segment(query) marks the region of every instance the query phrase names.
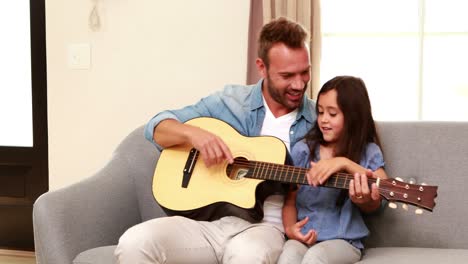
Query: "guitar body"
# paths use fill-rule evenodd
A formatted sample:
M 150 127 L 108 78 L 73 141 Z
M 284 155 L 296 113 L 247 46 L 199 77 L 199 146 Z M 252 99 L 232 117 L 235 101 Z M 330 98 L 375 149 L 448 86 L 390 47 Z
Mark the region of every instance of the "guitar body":
M 228 163 L 224 162 L 207 168 L 201 157 L 188 161 L 193 146 L 188 145 L 167 148 L 162 151 L 156 167 L 153 179 L 153 194 L 157 202 L 170 215 L 180 215 L 199 220 L 214 220 L 229 215 L 234 215 L 252 222 L 260 221 L 263 217 L 262 203 L 267 194 L 261 193 L 260 186 L 265 190 L 270 187 L 263 188 L 266 182 L 261 180 L 242 177 L 242 171 L 238 172 L 228 170 Z M 284 144 L 279 138 L 266 136 L 256 137 L 246 137 L 241 135 L 227 123 L 213 118 L 202 117 L 186 121 L 190 125 L 200 127 L 221 137 L 230 149 L 234 158 L 242 158 L 246 160 L 262 161 L 280 164 L 284 164 L 287 152 Z M 193 162 L 189 179 L 187 186 L 183 187 L 184 170 L 189 162 Z

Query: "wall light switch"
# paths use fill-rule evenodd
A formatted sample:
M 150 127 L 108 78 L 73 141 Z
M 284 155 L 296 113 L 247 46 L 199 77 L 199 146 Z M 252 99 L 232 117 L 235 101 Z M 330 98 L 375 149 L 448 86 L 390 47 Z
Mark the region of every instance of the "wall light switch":
M 89 43 L 77 43 L 75 44 L 70 44 L 68 47 L 68 67 L 72 69 L 89 69 L 91 65 L 91 47 Z

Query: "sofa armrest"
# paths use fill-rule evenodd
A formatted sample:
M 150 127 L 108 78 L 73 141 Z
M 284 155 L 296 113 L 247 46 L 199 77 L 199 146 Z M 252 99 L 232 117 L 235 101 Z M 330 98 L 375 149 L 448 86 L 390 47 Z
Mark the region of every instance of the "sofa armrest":
M 116 244 L 120 236 L 125 230 L 141 221 L 134 183 L 129 173 L 128 165 L 124 158 L 115 157 L 99 172 L 93 176 L 83 181 L 65 188 L 43 194 L 36 200 L 33 210 L 34 238 L 38 263 L 56 264 L 71 263 L 77 254 L 85 250 L 96 247 Z
M 93 176 L 71 186 L 43 194 L 36 201 L 33 208 L 33 219 L 36 254 L 38 263 L 49 264 L 59 264 L 70 263 L 79 253 L 92 248 L 117 244 L 119 238 L 129 227 L 149 219 L 166 215 L 153 199 L 151 184 L 155 166 L 160 153 L 143 135 L 143 126 L 140 126 L 126 137 L 115 150 L 111 159 L 106 166 Z

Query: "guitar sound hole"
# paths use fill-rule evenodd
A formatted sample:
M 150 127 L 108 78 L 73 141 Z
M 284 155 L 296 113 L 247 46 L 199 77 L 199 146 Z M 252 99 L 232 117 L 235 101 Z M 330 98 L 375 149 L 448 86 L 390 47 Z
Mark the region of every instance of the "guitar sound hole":
M 233 164 L 229 164 L 226 169 L 227 176 L 232 180 L 238 180 L 242 179 L 246 177 L 249 171 L 248 164 L 248 160 L 242 157 L 239 157 L 234 159 L 234 163 Z

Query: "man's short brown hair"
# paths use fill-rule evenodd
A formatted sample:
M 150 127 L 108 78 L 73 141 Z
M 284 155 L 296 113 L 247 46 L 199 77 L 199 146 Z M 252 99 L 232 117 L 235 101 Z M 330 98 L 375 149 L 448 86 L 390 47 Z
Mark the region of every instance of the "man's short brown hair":
M 258 57 L 262 59 L 268 69 L 269 64 L 268 53 L 272 46 L 277 43 L 283 43 L 290 48 L 299 48 L 303 47 L 308 39 L 308 32 L 303 26 L 298 23 L 283 17 L 279 18 L 271 21 L 263 26 L 258 41 Z

